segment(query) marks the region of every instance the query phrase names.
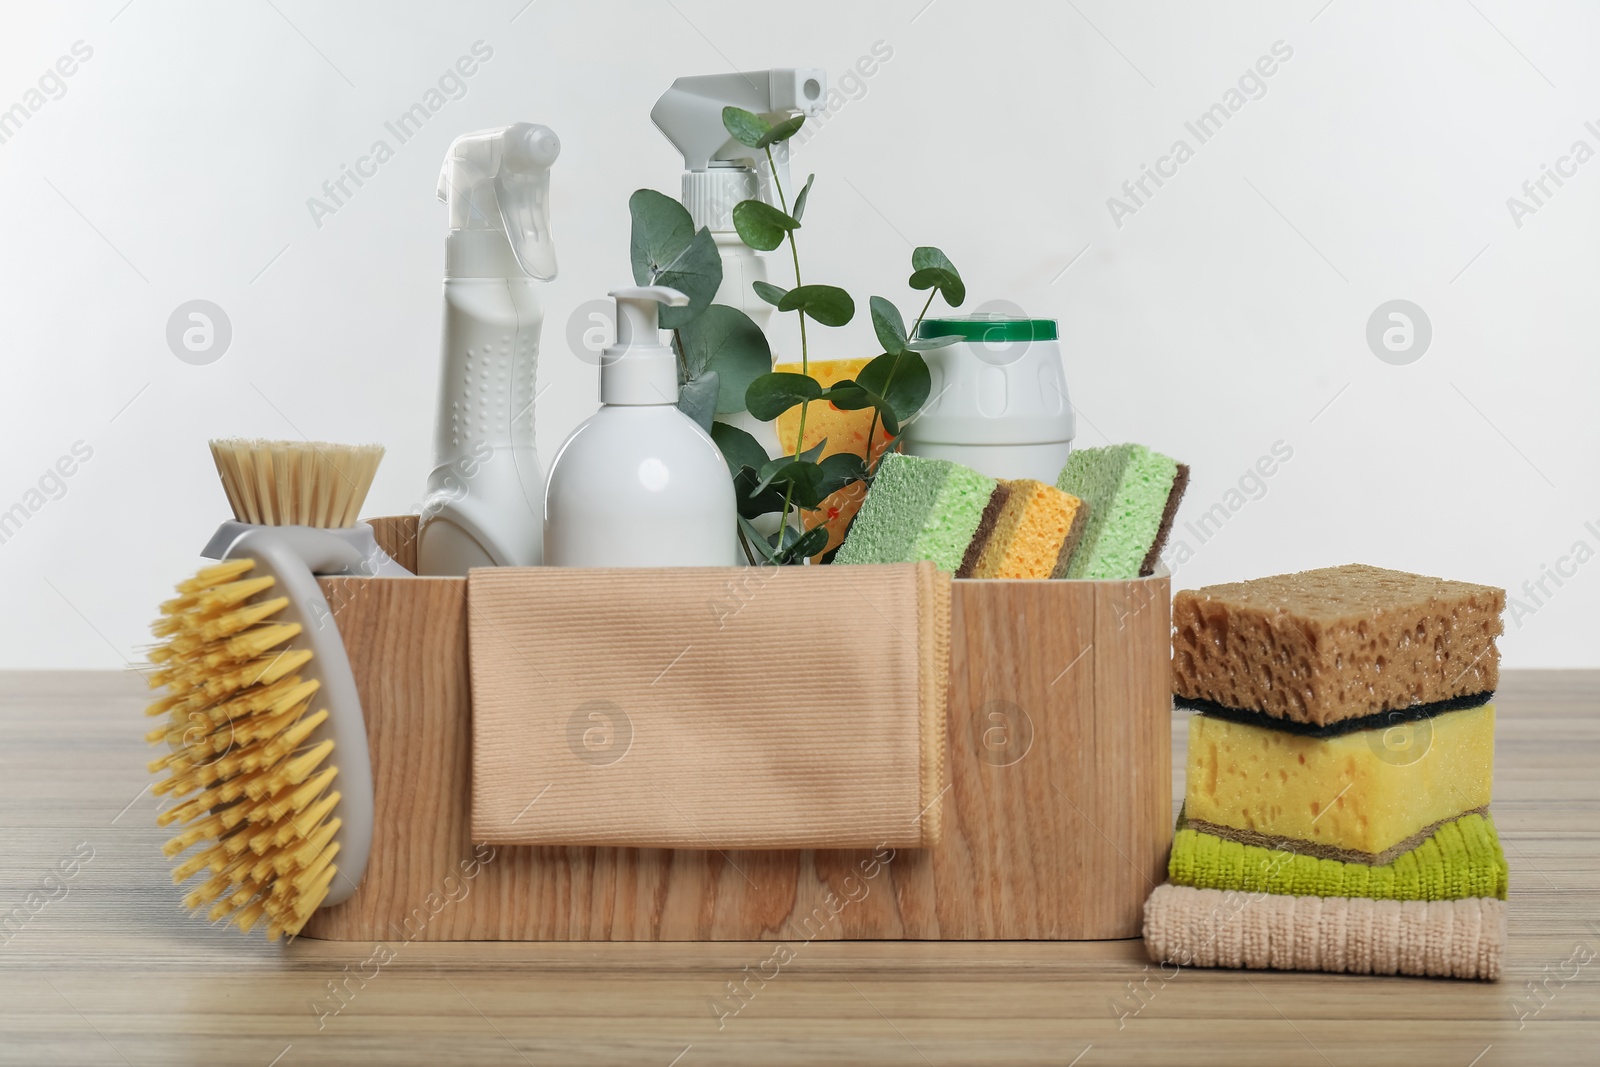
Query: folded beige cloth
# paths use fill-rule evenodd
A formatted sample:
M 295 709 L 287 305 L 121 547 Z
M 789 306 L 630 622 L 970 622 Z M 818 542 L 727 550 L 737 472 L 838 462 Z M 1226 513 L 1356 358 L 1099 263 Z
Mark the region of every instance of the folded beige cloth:
M 1298 897 L 1203 889 L 1165 884 L 1153 891 L 1145 906 L 1144 937 L 1151 961 L 1189 966 L 1316 971 L 1357 974 L 1430 976 L 1495 980 L 1500 976 L 1506 936 L 1506 903 L 1493 897 L 1440 901 L 1406 901 L 1324 897 Z
M 893 565 L 622 570 L 503 568 L 473 570 L 468 581 L 473 750 L 471 827 L 474 840 L 498 844 L 558 844 L 701 849 L 927 847 L 939 839 L 949 647 L 950 577 L 929 563 Z

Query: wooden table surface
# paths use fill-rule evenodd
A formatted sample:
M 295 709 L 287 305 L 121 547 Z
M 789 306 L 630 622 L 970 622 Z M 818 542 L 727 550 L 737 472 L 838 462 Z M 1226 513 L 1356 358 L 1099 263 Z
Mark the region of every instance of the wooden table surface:
M 1600 672 L 1507 672 L 1500 697 L 1495 810 L 1513 873 L 1507 975 L 1499 984 L 1258 972 L 1147 969 L 1141 942 L 1049 943 L 815 942 L 805 946 L 734 1015 L 716 1018 L 729 982 L 769 960 L 772 944 L 405 944 L 375 953 L 373 945 L 302 940 L 286 947 L 210 927 L 180 910 L 146 784 L 142 685 L 136 677 L 104 673 L 0 674 L 0 1064 L 107 1064 L 642 1064 L 960 1064 L 1407 1065 L 1594 1064 L 1600 1061 Z M 1182 717 L 1174 716 L 1175 795 L 1182 796 Z M 351 976 L 342 1010 L 327 1014 L 328 984 Z

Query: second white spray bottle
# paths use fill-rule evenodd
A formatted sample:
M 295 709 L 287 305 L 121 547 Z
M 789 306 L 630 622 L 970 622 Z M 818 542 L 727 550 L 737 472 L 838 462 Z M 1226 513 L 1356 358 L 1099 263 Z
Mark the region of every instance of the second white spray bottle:
M 556 277 L 556 260 L 549 228 L 549 169 L 559 155 L 560 143 L 553 131 L 542 125 L 520 123 L 459 136 L 448 149 L 437 193 L 450 207 L 450 232 L 447 239 L 439 405 L 435 433 L 435 459 L 422 512 L 418 551 L 419 574 L 462 575 L 475 566 L 530 566 L 542 562 L 544 480 L 535 448 L 534 407 L 538 344 L 543 315 L 536 284 Z

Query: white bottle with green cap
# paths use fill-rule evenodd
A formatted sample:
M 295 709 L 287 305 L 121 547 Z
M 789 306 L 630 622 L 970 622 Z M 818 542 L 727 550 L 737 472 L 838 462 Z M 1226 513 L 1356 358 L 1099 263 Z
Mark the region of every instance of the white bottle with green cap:
M 667 287 L 630 287 L 609 293 L 617 302 L 617 343 L 603 350 L 601 362 L 601 409 L 572 432 L 554 458 L 545 495 L 544 556 L 545 565 L 581 567 L 727 566 L 736 555 L 736 498 L 727 466 L 711 436 L 677 408 L 678 374 L 674 351 L 661 343 L 657 305 L 682 306 L 689 302 L 685 294 Z
M 1075 432 L 1075 416 L 1068 392 L 1055 320 L 989 314 L 924 319 L 917 331 L 920 338 L 956 336 L 960 341 L 924 353 L 932 380 L 929 403 L 906 427 L 902 448 L 909 454 L 956 461 L 989 476 L 999 478 L 1029 478 L 1054 484 L 1070 453 Z

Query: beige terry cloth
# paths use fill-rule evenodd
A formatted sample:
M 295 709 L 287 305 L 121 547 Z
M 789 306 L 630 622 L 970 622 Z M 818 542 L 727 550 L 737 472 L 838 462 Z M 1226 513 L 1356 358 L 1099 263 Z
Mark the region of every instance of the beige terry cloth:
M 1152 893 L 1145 906 L 1144 937 L 1150 960 L 1187 966 L 1290 970 L 1379 975 L 1408 975 L 1496 980 L 1500 976 L 1506 938 L 1506 904 L 1492 897 L 1442 901 L 1407 901 L 1253 894 L 1163 884 Z
M 503 568 L 473 570 L 468 581 L 473 743 L 471 825 L 473 840 L 499 844 L 588 845 L 698 849 L 928 847 L 939 841 L 949 658 L 950 576 L 927 562 L 843 567 L 601 569 Z

